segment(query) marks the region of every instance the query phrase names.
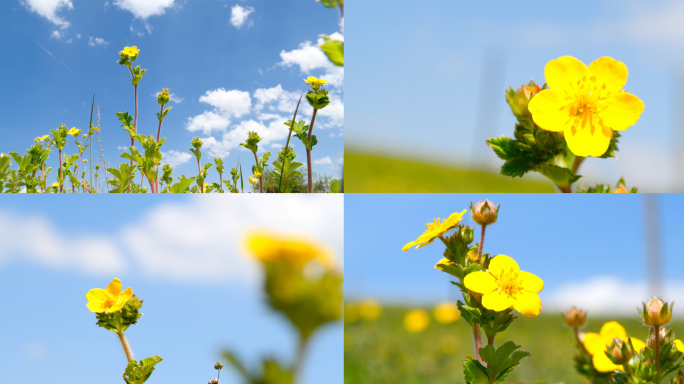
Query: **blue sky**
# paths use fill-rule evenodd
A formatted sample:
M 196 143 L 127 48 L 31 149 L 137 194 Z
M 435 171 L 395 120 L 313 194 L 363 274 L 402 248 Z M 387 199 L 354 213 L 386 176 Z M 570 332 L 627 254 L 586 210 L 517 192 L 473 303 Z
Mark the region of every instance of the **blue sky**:
M 617 160 L 588 159 L 580 173 L 590 179 L 614 183 L 622 175 L 645 191 L 684 190 L 684 177 L 676 169 L 684 130 L 678 110 L 684 101 L 684 49 L 684 31 L 681 27 L 684 5 L 677 1 L 559 1 L 363 1 L 351 7 L 348 29 L 353 48 L 348 53 L 352 75 L 346 85 L 349 103 L 347 145 L 385 153 L 416 156 L 428 159 L 498 168 L 501 162 L 485 144 L 485 138 L 501 135 L 512 136 L 515 120 L 504 98 L 504 88 L 518 87 L 532 78 L 543 84 L 544 67 L 548 61 L 566 55 L 574 56 L 588 64 L 601 56 L 611 56 L 627 65 L 630 74 L 625 89 L 645 102 L 645 110 L 637 124 L 623 134 Z
M 310 199 L 294 198 L 262 199 L 240 195 L 233 199 L 214 199 L 212 195 L 199 199 L 170 195 L 158 199 L 126 198 L 107 205 L 92 197 L 61 196 L 54 200 L 0 202 L 0 297 L 4 309 L 0 325 L 5 330 L 0 337 L 0 367 L 7 382 L 19 382 L 29 375 L 34 382 L 73 383 L 119 383 L 126 362 L 116 335 L 96 326 L 95 316 L 86 307 L 85 295 L 92 287 L 104 288 L 115 276 L 144 300 L 142 319 L 126 332 L 137 358 L 158 354 L 164 358 L 150 382 L 207 382 L 216 375 L 213 366 L 223 348 L 231 348 L 252 365 L 257 365 L 261 357 L 273 355 L 289 362 L 296 342 L 294 330 L 267 306 L 261 292 L 259 267 L 241 251 L 241 237 L 250 229 L 269 228 L 279 232 L 303 235 L 333 248 L 342 266 L 342 196 L 328 195 Z M 323 328 L 313 339 L 303 374 L 303 383 L 342 383 L 343 370 L 342 323 L 336 323 Z M 220 377 L 227 382 L 239 382 L 230 369 L 224 369 Z
M 116 167 L 123 147 L 130 145 L 130 140 L 114 113 L 134 110 L 133 88 L 127 68 L 116 63 L 124 46 L 137 45 L 141 50 L 136 64 L 148 70 L 138 86 L 139 108 L 138 132 L 156 135 L 158 105 L 155 95 L 165 87 L 171 90 L 173 109 L 164 121 L 161 134 L 167 138 L 162 149 L 163 161 L 172 163 L 175 176 L 198 174 L 194 156 L 187 150 L 194 135 L 204 139 L 203 164 L 216 156 L 222 156 L 228 170 L 236 165 L 240 157 L 248 172 L 254 160 L 252 154 L 237 144 L 245 139 L 247 130 L 256 130 L 262 137 L 258 155 L 270 150 L 274 155 L 285 144 L 287 129 L 282 123 L 292 117 L 298 96 L 309 87 L 302 80 L 310 75 L 330 79 L 331 104 L 318 114 L 314 130 L 320 140 L 313 153 L 314 172 L 338 176 L 343 148 L 343 69 L 330 63 L 316 46 L 320 34 L 333 35 L 342 38 L 339 12 L 314 1 L 243 1 L 133 0 L 95 1 L 55 0 L 0 1 L 0 49 L 13 54 L 0 65 L 3 76 L 0 103 L 4 117 L 0 123 L 0 152 L 23 152 L 39 137 L 62 124 L 87 130 L 93 92 L 101 114 L 101 140 L 106 160 Z M 305 100 L 298 116 L 309 122 L 312 111 Z M 298 142 L 293 145 L 302 159 L 306 159 L 304 146 Z M 77 147 L 70 141 L 66 152 L 77 153 Z M 212 170 L 210 181 L 218 181 L 218 175 Z M 93 156 L 99 153 L 96 141 Z
M 417 250 L 401 251 L 405 244 L 416 239 L 425 229 L 424 224 L 438 217 L 445 218 L 454 212 L 469 208 L 470 202 L 488 199 L 501 206 L 498 221 L 487 228 L 484 251 L 494 255 L 505 254 L 515 259 L 523 270 L 536 274 L 545 281 L 542 301 L 544 308 L 556 310 L 579 304 L 595 313 L 616 312 L 634 315 L 636 305 L 650 297 L 646 274 L 646 249 L 643 195 L 607 195 L 479 194 L 352 194 L 345 197 L 345 290 L 346 300 L 373 297 L 389 302 L 426 304 L 460 297 L 457 289 L 450 284 L 450 275 L 434 269 L 434 265 L 442 258 L 443 246 L 439 241 Z M 677 194 L 656 195 L 659 207 L 664 283 L 663 299 L 680 302 L 684 297 L 684 281 L 680 273 L 684 265 L 681 250 L 684 244 L 681 234 L 684 229 L 679 214 L 684 208 L 684 198 Z M 475 225 L 467 212 L 462 223 Z M 479 243 L 479 228 L 474 236 Z

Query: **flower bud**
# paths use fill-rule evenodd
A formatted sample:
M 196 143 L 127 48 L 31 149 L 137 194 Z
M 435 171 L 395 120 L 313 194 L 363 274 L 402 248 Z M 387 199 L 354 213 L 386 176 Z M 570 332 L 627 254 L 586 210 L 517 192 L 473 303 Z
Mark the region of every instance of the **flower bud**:
M 527 85 L 523 85 L 515 91 L 511 87 L 506 93 L 506 99 L 514 115 L 519 119 L 526 119 L 531 120 L 532 116 L 528 108 L 529 101 L 542 90 L 533 80 Z
M 467 244 L 473 243 L 472 242 L 474 238 L 474 229 L 466 225 L 459 228 L 459 229 L 456 233 L 456 241 L 464 245 L 469 245 Z
M 167 104 L 170 100 L 169 88 L 165 88 L 161 91 L 163 92 L 158 93 L 157 97 L 158 103 L 162 105 Z
M 202 147 L 203 143 L 202 140 L 199 139 L 199 137 L 194 137 L 191 142 L 191 145 L 197 150 L 198 150 Z
M 495 206 L 491 201 L 487 200 L 485 201 L 479 201 L 475 206 L 471 201 L 471 205 L 470 209 L 473 220 L 477 223 L 481 225 L 487 225 L 492 224 L 496 222 L 498 216 L 498 212 L 500 205 Z
M 609 359 L 615 364 L 620 365 L 627 363 L 631 358 L 634 354 L 634 349 L 631 342 L 626 342 L 618 338 L 614 338 L 610 345 L 607 349 Z
M 660 347 L 666 343 L 666 342 L 673 341 L 675 338 L 674 332 L 672 330 L 668 331 L 664 328 L 659 328 L 659 335 L 658 339 Z M 649 328 L 649 335 L 647 339 L 647 347 L 651 349 L 655 347 L 655 341 L 656 336 L 654 328 Z
M 654 297 L 647 303 L 643 303 L 643 309 L 639 310 L 643 323 L 649 326 L 659 327 L 671 322 L 672 310 L 673 303 L 669 305 L 658 297 Z
M 586 318 L 586 313 L 575 307 L 573 307 L 565 313 L 565 321 L 567 325 L 574 328 L 578 328 L 584 325 Z
M 220 383 L 218 378 L 214 378 L 207 383 L 209 384 L 220 384 Z
M 672 384 L 684 384 L 684 375 L 681 370 L 679 370 L 677 376 L 672 382 Z
M 214 366 L 214 369 L 219 370 L 223 368 L 224 366 L 220 362 L 216 362 Z

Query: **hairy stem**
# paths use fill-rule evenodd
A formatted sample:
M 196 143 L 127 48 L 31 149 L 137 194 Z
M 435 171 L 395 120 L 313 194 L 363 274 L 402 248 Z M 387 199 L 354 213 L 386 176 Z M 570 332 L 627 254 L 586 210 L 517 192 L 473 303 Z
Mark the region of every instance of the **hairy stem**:
M 480 356 L 479 351 L 482 347 L 482 343 L 479 324 L 475 323 L 473 325 L 473 332 L 475 347 L 477 361 L 478 360 L 481 364 L 483 361 Z
M 124 351 L 129 362 L 133 360 L 133 355 L 127 340 L 124 335 L 123 332 L 117 332 L 117 334 L 122 344 Z
M 660 350 L 659 352 L 660 346 L 660 326 L 656 326 L 654 327 L 655 335 L 655 353 L 656 375 L 656 383 L 659 384 L 661 375 L 660 368 L 660 357 L 659 359 Z
M 313 193 L 312 172 L 311 151 L 307 146 L 307 160 L 308 182 L 308 193 Z M 317 113 L 317 109 L 314 108 L 314 111 L 312 117 L 311 123 L 309 129 L 307 140 L 311 141 L 313 127 Z
M 485 235 L 486 224 L 484 225 L 482 225 L 481 235 L 481 239 L 478 251 L 478 260 L 477 258 L 478 263 L 480 263 L 482 252 L 483 254 L 483 250 Z

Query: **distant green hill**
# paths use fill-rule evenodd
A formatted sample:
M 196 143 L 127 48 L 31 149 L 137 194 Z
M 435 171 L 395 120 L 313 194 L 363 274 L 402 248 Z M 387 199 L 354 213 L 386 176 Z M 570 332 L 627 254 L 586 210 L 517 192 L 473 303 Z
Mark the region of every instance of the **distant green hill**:
M 505 177 L 488 171 L 464 169 L 451 165 L 436 164 L 417 160 L 372 155 L 352 150 L 345 149 L 345 193 L 381 193 L 385 192 L 408 193 L 426 193 L 431 192 L 446 193 L 490 192 L 513 193 L 528 193 L 555 192 L 552 184 L 547 182 Z
M 462 366 L 466 355 L 474 356 L 472 331 L 462 318 L 449 325 L 438 324 L 432 314 L 429 327 L 420 333 L 410 333 L 403 326 L 404 316 L 412 307 L 384 307 L 382 315 L 374 321 L 357 320 L 345 323 L 345 384 L 377 383 L 390 384 L 445 384 L 464 383 Z M 534 318 L 519 317 L 507 330 L 497 336 L 495 346 L 511 340 L 531 353 L 503 382 L 584 384 L 586 380 L 575 371 L 573 358 L 574 352 L 572 331 L 564 323 L 560 315 L 551 311 Z M 630 319 L 610 318 L 594 318 L 589 311 L 589 320 L 582 331 L 598 333 L 602 325 L 609 320 L 615 320 L 622 324 L 631 336 L 645 341 L 648 329 L 640 323 L 636 311 Z M 678 321 L 670 325 L 677 335 L 684 333 L 684 322 Z M 430 313 L 432 308 L 423 308 Z

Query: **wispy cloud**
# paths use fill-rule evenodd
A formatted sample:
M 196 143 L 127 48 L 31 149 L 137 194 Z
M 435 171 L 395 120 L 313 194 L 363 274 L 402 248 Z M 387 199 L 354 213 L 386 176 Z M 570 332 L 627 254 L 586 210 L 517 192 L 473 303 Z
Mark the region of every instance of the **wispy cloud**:
M 109 43 L 102 38 L 98 38 L 96 37 L 90 36 L 88 44 L 89 46 L 94 47 L 98 45 L 108 45 Z
M 231 12 L 230 23 L 234 26 L 239 29 L 246 24 L 249 27 L 253 25 L 253 21 L 248 21 L 249 15 L 255 11 L 253 7 L 243 7 L 238 4 L 231 8 Z

